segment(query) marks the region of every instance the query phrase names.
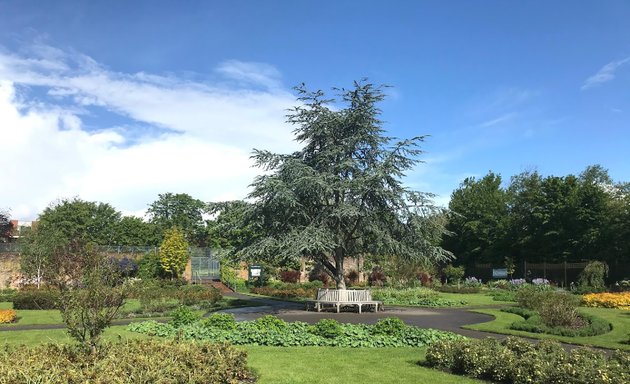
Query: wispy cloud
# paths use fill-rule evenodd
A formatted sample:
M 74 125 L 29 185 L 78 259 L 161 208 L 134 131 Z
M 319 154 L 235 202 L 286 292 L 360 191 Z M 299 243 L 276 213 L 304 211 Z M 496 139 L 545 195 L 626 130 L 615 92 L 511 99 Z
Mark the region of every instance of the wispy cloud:
M 630 57 L 628 57 L 623 59 L 611 62 L 603 66 L 598 72 L 586 79 L 582 86 L 581 85 L 581 90 L 586 90 L 612 80 L 615 78 L 615 74 L 618 69 L 624 65 L 630 62 Z
M 220 64 L 216 71 L 221 76 L 212 82 L 191 81 L 190 77 L 149 73 L 124 73 L 112 71 L 87 56 L 40 45 L 19 54 L 0 49 L 0 137 L 12 144 L 5 147 L 0 166 L 11 185 L 3 188 L 2 204 L 9 206 L 18 219 L 31 219 L 53 199 L 77 195 L 90 200 L 106 201 L 127 212 L 141 212 L 160 192 L 186 192 L 205 201 L 243 198 L 256 172 L 249 157 L 253 147 L 285 152 L 294 150 L 291 129 L 284 122 L 287 108 L 295 104 L 294 96 L 281 85 L 279 72 L 270 65 L 230 61 Z M 117 117 L 113 127 L 97 119 L 95 127 L 86 128 L 86 120 L 92 114 L 101 111 Z
M 516 115 L 516 113 L 507 113 L 496 118 L 489 120 L 486 121 L 478 125 L 478 127 L 485 128 L 490 127 L 504 123 L 513 120 L 513 119 Z

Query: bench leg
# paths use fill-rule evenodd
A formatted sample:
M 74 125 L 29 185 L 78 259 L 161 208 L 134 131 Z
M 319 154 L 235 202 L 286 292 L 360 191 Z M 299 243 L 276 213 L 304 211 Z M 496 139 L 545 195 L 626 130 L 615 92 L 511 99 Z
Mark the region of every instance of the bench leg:
M 337 308 L 337 313 L 340 313 L 340 304 L 338 303 L 336 304 Z
M 358 311 L 360 315 L 362 312 L 362 304 L 358 304 Z
M 321 312 L 321 303 L 316 303 L 315 306 L 316 306 L 317 312 Z

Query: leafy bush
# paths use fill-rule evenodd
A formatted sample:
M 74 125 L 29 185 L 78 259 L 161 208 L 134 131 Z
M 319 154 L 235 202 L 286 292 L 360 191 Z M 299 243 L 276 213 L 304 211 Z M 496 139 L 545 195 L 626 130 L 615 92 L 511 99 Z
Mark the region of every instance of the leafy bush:
M 284 270 L 279 273 L 279 277 L 282 282 L 289 283 L 296 283 L 299 281 L 300 277 L 300 271 L 292 270 Z
M 14 296 L 17 291 L 14 289 L 0 289 L 0 302 L 13 302 L 13 300 Z
M 582 301 L 585 306 L 592 307 L 613 308 L 626 309 L 630 309 L 630 292 L 620 292 L 618 293 L 597 293 L 587 294 L 582 296 Z
M 216 328 L 223 330 L 232 330 L 236 329 L 236 324 L 237 324 L 235 320 L 234 315 L 226 313 L 215 313 L 202 320 L 202 325 L 206 327 Z
M 501 279 L 499 280 L 493 280 L 488 282 L 488 287 L 490 288 L 503 289 L 507 289 L 509 285 L 509 283 L 507 280 Z
M 535 289 L 531 286 L 526 285 L 517 290 L 515 296 L 517 302 L 520 307 L 528 309 L 535 310 L 539 307 L 547 294 L 544 292 L 539 291 Z
M 163 269 L 161 265 L 159 255 L 155 252 L 150 252 L 146 254 L 139 260 L 138 265 L 138 269 L 137 276 L 143 280 L 147 280 L 161 278 L 166 278 L 168 275 Z
M 16 319 L 16 311 L 12 309 L 7 309 L 9 310 L 0 310 L 0 324 L 11 323 L 15 321 Z
M 480 286 L 472 287 L 474 286 L 452 286 L 446 285 L 444 286 L 434 287 L 433 289 L 440 292 L 449 293 L 470 294 L 474 293 L 478 293 L 482 290 Z
M 447 282 L 454 283 L 458 283 L 463 278 L 465 274 L 465 270 L 464 266 L 462 266 L 456 267 L 451 264 L 450 264 L 445 267 L 444 267 L 442 271 L 447 281 Z
M 598 261 L 590 261 L 586 266 L 580 274 L 578 278 L 578 286 L 582 291 L 591 290 L 594 292 L 601 291 L 605 289 L 605 283 L 604 279 L 608 274 L 609 269 L 608 265 L 604 262 Z
M 286 323 L 279 319 L 272 319 L 274 316 L 266 316 L 255 321 L 248 321 L 238 322 L 235 329 L 226 330 L 215 327 L 208 327 L 204 319 L 193 324 L 176 327 L 170 324 L 162 324 L 152 321 L 130 324 L 127 328 L 131 331 L 156 336 L 173 338 L 177 337 L 187 340 L 200 340 L 218 342 L 225 342 L 237 345 L 246 345 L 251 344 L 271 346 L 327 346 L 350 347 L 394 347 L 411 346 L 418 347 L 427 345 L 436 341 L 462 338 L 461 336 L 447 332 L 406 326 L 396 335 L 375 334 L 373 330 L 374 326 L 361 324 L 339 324 L 341 330 L 336 337 L 330 337 L 335 331 L 325 336 L 318 334 L 322 330 L 303 322 Z M 329 323 L 325 326 L 328 331 L 336 326 Z
M 520 384 L 528 383 L 621 383 L 630 381 L 630 353 L 618 351 L 608 358 L 604 353 L 588 349 L 577 349 L 567 352 L 556 342 L 546 340 L 534 345 L 525 341 L 510 337 L 502 341 L 492 339 L 478 340 L 453 340 L 436 342 L 427 349 L 426 360 L 429 366 L 456 374 L 465 375 L 496 382 Z
M 368 281 L 370 286 L 383 286 L 387 280 L 386 276 L 382 268 L 378 267 L 374 267 L 368 277 Z
M 482 287 L 482 282 L 480 279 L 470 276 L 472 277 L 468 277 L 464 280 L 463 285 L 467 287 Z
M 448 307 L 461 305 L 465 305 L 466 301 L 458 301 L 441 298 L 438 293 L 428 288 L 419 287 L 415 288 L 410 288 L 402 289 L 388 288 L 376 289 L 372 291 L 372 295 L 375 300 L 379 300 L 391 305 L 410 305 L 430 307 Z
M 303 298 L 312 298 L 316 296 L 317 289 L 323 287 L 323 283 L 317 280 L 312 282 L 295 284 L 286 283 L 282 283 L 261 287 L 256 287 L 251 289 L 251 292 L 257 294 L 288 299 Z
M 180 306 L 180 307 L 171 312 L 171 319 L 169 323 L 175 327 L 179 327 L 183 325 L 191 324 L 199 320 L 201 316 L 188 307 L 184 306 Z
M 378 320 L 376 324 L 372 328 L 372 333 L 378 335 L 384 335 L 395 336 L 400 335 L 407 326 L 403 321 L 398 318 L 394 317 L 389 317 Z
M 178 300 L 181 305 L 188 306 L 197 305 L 203 308 L 207 308 L 221 300 L 223 295 L 221 293 L 217 288 L 200 285 L 188 285 L 180 288 L 174 295 Z
M 567 327 L 578 328 L 585 325 L 577 310 L 580 303 L 580 298 L 569 293 L 559 292 L 549 292 L 543 296 L 543 300 L 538 307 L 537 310 L 544 324 L 550 327 Z
M 313 334 L 326 338 L 333 338 L 337 337 L 341 335 L 343 331 L 343 329 L 339 322 L 333 319 L 321 319 L 314 325 Z
M 260 330 L 266 330 L 281 331 L 287 328 L 287 323 L 283 320 L 271 315 L 265 315 L 255 320 L 254 323 Z
M 31 348 L 23 346 L 17 347 L 7 347 L 0 349 L 0 380 L 4 383 L 30 383 L 53 384 L 80 383 L 115 384 L 132 383 L 187 383 L 194 384 L 250 382 L 254 377 L 247 367 L 246 361 L 247 357 L 246 353 L 227 345 L 217 345 L 198 343 L 151 340 L 135 340 L 105 346 L 95 355 L 87 355 L 77 348 L 59 345 L 44 345 Z M 29 362 L 25 364 L 16 364 L 16 362 Z
M 60 294 L 57 290 L 46 288 L 37 289 L 33 288 L 27 288 L 29 289 L 24 289 L 17 292 L 13 295 L 13 308 L 20 310 L 36 310 L 43 309 L 41 310 L 59 309 L 59 302 Z

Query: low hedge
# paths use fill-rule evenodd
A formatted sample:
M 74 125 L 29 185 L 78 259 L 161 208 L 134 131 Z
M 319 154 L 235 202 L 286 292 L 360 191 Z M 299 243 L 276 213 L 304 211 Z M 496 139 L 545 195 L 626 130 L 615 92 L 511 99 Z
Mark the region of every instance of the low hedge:
M 43 345 L 35 347 L 5 347 L 0 350 L 0 383 L 77 384 L 81 383 L 108 384 L 137 383 L 141 384 L 158 383 L 187 383 L 194 384 L 251 382 L 255 378 L 246 366 L 247 354 L 227 345 L 216 345 L 200 343 L 152 340 L 134 340 L 104 346 L 95 354 L 87 354 L 77 347 L 57 345 Z
M 450 286 L 446 285 L 444 286 L 434 287 L 435 290 L 441 292 L 447 293 L 451 293 L 468 294 L 477 293 L 481 292 L 481 287 L 461 286 L 462 287 L 454 286 Z
M 19 310 L 50 310 L 59 308 L 58 303 L 60 296 L 59 291 L 48 288 L 44 288 L 38 289 L 30 288 L 17 291 L 13 296 L 13 308 Z
M 436 342 L 427 349 L 426 361 L 429 366 L 455 374 L 465 375 L 495 382 L 515 384 L 534 383 L 587 383 L 591 384 L 608 383 L 630 383 L 630 353 L 618 351 L 607 357 L 605 353 L 585 348 L 571 350 L 570 352 L 565 351 L 559 343 L 548 340 L 544 340 L 535 345 L 524 340 L 510 337 L 502 341 L 493 339 L 477 340 L 453 340 Z
M 440 297 L 438 293 L 431 289 L 423 287 L 416 288 L 410 288 L 402 289 L 390 288 L 372 289 L 372 297 L 376 300 L 382 301 L 386 304 L 393 305 L 406 305 L 428 307 L 447 307 L 458 306 L 467 304 L 467 302 L 462 300 L 451 300 Z
M 343 324 L 330 319 L 324 319 L 314 326 L 300 321 L 288 323 L 273 316 L 265 316 L 253 321 L 232 322 L 226 319 L 225 314 L 216 314 L 191 324 L 179 326 L 151 321 L 129 324 L 128 330 L 153 336 L 217 342 L 225 342 L 237 345 L 294 346 L 374 347 L 398 347 L 407 346 L 420 347 L 439 340 L 460 339 L 462 336 L 447 332 L 408 326 L 398 319 L 392 318 L 382 319 L 374 325 L 354 324 Z

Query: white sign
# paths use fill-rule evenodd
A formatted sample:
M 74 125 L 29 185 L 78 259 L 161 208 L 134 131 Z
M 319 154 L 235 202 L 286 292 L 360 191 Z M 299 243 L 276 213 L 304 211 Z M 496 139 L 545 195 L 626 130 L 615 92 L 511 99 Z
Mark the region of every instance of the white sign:
M 504 269 L 493 269 L 492 272 L 492 277 L 495 278 L 507 278 L 508 274 L 507 273 L 507 269 L 503 268 Z

